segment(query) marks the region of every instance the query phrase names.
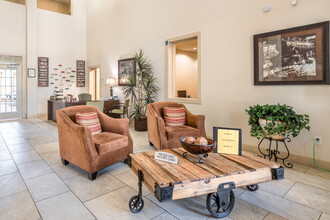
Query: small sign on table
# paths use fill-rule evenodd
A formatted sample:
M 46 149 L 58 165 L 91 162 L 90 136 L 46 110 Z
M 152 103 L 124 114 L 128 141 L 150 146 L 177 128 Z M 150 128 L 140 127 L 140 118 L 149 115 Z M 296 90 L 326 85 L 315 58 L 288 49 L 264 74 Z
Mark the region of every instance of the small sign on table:
M 232 128 L 214 127 L 213 128 L 213 139 L 217 144 L 217 145 L 214 151 L 216 153 L 230 154 L 237 155 L 242 155 L 242 133 L 241 129 Z
M 154 160 L 155 158 L 155 160 L 159 160 L 175 164 L 178 164 L 178 157 L 172 154 L 165 152 L 155 152 Z

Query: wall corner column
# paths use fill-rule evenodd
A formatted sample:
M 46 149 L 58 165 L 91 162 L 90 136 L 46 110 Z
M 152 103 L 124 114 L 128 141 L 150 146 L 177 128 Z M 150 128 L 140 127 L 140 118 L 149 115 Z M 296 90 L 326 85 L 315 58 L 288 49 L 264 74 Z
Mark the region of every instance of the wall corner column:
M 37 0 L 26 0 L 26 68 L 34 68 L 38 73 L 38 17 L 37 4 Z M 25 113 L 22 117 L 30 118 L 34 118 L 38 116 L 38 78 L 37 76 L 34 78 L 26 78 L 26 108 Z M 26 73 L 28 72 L 26 69 Z

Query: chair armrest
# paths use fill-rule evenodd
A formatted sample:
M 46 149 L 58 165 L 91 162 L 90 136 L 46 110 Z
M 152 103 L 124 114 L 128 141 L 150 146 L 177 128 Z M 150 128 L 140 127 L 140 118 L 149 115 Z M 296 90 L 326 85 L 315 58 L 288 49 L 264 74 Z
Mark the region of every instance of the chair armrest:
M 128 137 L 128 142 L 129 142 L 128 146 L 130 150 L 129 151 L 131 154 L 133 151 L 133 141 L 130 135 L 129 130 L 129 119 L 123 118 L 113 118 L 109 116 L 98 110 L 97 110 L 102 129 L 104 132 L 108 132 L 120 134 Z
M 205 116 L 203 115 L 195 115 L 190 112 L 186 109 L 187 120 L 187 124 L 188 126 L 196 128 L 200 130 L 200 135 L 204 137 L 206 137 L 205 126 Z
M 166 137 L 165 126 L 164 120 L 156 113 L 152 105 L 153 104 L 148 104 L 147 107 L 147 111 L 148 131 L 148 140 L 159 150 L 168 148 L 168 142 Z
M 168 141 L 166 135 L 165 124 L 164 119 L 158 116 L 156 116 L 158 125 L 158 130 L 160 137 L 161 149 L 168 149 Z
M 59 141 L 59 147 L 61 158 L 65 159 L 74 164 L 91 173 L 96 171 L 96 166 L 98 162 L 99 158 L 98 154 L 93 143 L 92 134 L 91 130 L 87 127 L 81 126 L 74 123 L 64 112 L 58 111 L 57 112 L 58 135 Z
M 98 114 L 102 128 L 103 131 L 106 132 L 110 132 L 119 134 L 124 135 L 129 134 L 129 119 L 123 118 L 113 118 L 107 115 L 102 112 L 98 112 Z

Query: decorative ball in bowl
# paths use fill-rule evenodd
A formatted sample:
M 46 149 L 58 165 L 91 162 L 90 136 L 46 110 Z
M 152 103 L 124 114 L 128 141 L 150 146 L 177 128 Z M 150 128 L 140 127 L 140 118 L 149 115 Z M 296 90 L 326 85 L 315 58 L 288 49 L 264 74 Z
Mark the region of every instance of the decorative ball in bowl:
M 207 154 L 213 151 L 215 147 L 215 143 L 212 139 L 201 137 L 191 136 L 187 136 L 189 137 L 181 137 L 180 140 L 182 147 L 190 153 L 198 155 L 199 154 Z

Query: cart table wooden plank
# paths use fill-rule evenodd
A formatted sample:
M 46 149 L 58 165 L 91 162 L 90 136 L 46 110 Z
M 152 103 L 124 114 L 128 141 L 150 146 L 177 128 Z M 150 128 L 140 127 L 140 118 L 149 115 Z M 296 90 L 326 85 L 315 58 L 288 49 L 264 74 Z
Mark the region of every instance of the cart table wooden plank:
M 257 189 L 249 186 L 257 186 L 257 184 L 278 179 L 283 179 L 284 175 L 284 169 L 278 164 L 274 162 L 265 160 L 244 151 L 242 156 L 234 155 L 211 153 L 204 159 L 204 163 L 200 165 L 198 156 L 188 153 L 183 157 L 186 152 L 182 147 L 175 149 L 161 150 L 172 154 L 178 157 L 179 163 L 173 164 L 158 160 L 154 160 L 155 151 L 143 152 L 136 153 L 129 156 L 129 165 L 133 171 L 139 178 L 139 186 L 142 181 L 145 185 L 157 198 L 160 202 L 171 199 L 174 200 L 207 194 L 213 194 L 220 197 L 220 188 L 228 184 L 231 194 L 226 194 L 231 196 L 232 193 L 231 188 L 248 186 L 248 188 L 253 191 Z M 222 191 L 227 191 L 223 187 Z M 141 197 L 137 201 L 141 201 Z

